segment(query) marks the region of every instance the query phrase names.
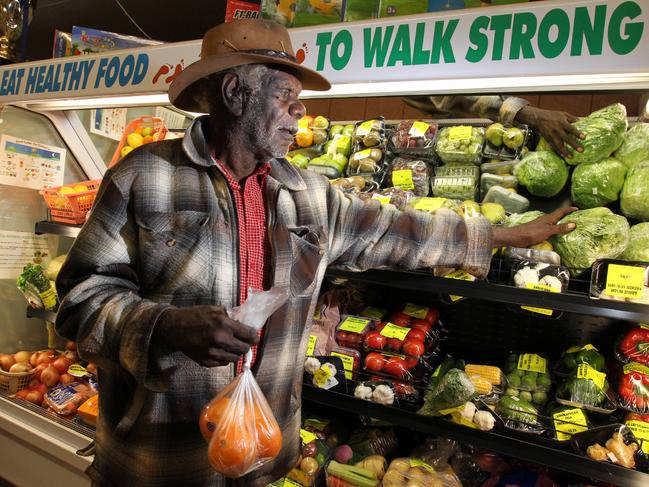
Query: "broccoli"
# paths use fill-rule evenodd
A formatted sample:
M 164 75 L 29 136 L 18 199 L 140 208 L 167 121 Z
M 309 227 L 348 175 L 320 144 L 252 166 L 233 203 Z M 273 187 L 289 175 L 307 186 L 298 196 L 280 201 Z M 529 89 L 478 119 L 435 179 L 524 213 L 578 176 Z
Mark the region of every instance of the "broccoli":
M 417 413 L 428 416 L 439 415 L 439 411 L 459 406 L 469 401 L 475 394 L 475 387 L 465 372 L 459 369 L 450 369 L 444 376 L 434 390 L 428 392 L 425 403 Z

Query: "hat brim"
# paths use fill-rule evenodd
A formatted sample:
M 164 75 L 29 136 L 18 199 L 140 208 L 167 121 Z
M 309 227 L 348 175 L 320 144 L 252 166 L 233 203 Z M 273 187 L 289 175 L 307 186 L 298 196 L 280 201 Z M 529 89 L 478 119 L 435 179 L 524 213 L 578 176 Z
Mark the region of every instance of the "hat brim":
M 318 91 L 325 91 L 331 88 L 329 81 L 317 72 L 305 67 L 290 60 L 257 54 L 241 52 L 233 52 L 220 55 L 211 56 L 200 60 L 190 65 L 181 72 L 170 85 L 168 93 L 171 104 L 185 111 L 207 113 L 209 108 L 204 101 L 196 100 L 194 95 L 197 88 L 196 84 L 209 75 L 237 66 L 260 63 L 265 64 L 281 65 L 289 67 L 301 80 L 303 89 Z

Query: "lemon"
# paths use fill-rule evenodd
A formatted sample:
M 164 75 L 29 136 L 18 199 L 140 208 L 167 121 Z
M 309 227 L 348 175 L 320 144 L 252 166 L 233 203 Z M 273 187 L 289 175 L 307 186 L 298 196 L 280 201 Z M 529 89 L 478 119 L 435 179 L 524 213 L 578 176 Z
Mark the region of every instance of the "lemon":
M 132 147 L 128 145 L 123 147 L 120 153 L 121 157 L 124 157 L 133 150 L 133 147 Z
M 135 148 L 139 147 L 139 146 L 143 145 L 143 136 L 134 132 L 127 136 L 127 143 L 130 147 Z
M 66 186 L 62 186 L 58 191 L 59 194 L 74 194 L 75 192 L 74 188 Z
M 77 185 L 73 187 L 74 191 L 79 193 L 81 192 L 85 192 L 89 191 L 89 189 L 86 185 L 80 184 Z

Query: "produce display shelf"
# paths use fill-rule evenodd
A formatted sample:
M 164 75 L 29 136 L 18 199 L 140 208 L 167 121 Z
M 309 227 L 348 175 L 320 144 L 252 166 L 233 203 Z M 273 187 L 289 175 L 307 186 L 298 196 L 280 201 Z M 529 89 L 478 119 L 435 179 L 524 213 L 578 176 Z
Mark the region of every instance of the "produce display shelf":
M 75 238 L 77 237 L 83 225 L 76 225 L 60 223 L 44 220 L 46 221 L 40 221 L 35 224 L 35 234 L 52 234 Z
M 56 313 L 48 310 L 43 309 L 39 309 L 28 306 L 26 310 L 26 316 L 29 318 L 35 318 L 40 319 L 54 323 L 56 319 Z
M 304 384 L 302 396 L 305 402 L 309 402 L 335 409 L 383 420 L 402 427 L 423 433 L 447 438 L 524 460 L 545 465 L 560 470 L 597 480 L 623 486 L 632 487 L 649 485 L 649 474 L 640 472 L 609 463 L 595 461 L 575 454 L 570 450 L 556 448 L 550 445 L 550 441 L 541 439 L 529 434 L 521 434 L 521 437 L 495 432 L 484 432 L 458 425 L 446 420 L 418 415 L 413 412 L 369 402 L 346 395 L 317 388 Z
M 560 294 L 517 288 L 507 285 L 495 283 L 490 280 L 471 282 L 454 279 L 432 277 L 431 272 L 413 271 L 370 270 L 363 272 L 352 272 L 339 269 L 329 268 L 326 276 L 347 279 L 411 291 L 447 295 L 453 295 L 511 304 L 531 306 L 585 315 L 599 316 L 612 319 L 642 322 L 649 320 L 649 305 L 608 300 L 591 299 L 585 292 L 571 291 Z

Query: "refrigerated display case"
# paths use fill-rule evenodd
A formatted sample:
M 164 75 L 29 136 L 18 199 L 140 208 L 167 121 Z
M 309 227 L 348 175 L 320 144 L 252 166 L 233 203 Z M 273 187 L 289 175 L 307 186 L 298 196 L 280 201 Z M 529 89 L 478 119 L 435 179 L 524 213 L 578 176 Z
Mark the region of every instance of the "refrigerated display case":
M 460 58 L 458 54 L 472 52 L 467 40 L 460 40 L 452 63 L 446 45 L 437 49 L 437 63 L 422 63 L 424 39 L 430 44 L 449 27 L 471 39 L 499 15 L 522 21 L 526 12 L 537 16 L 541 23 L 555 9 L 586 20 L 586 13 L 601 15 L 627 33 L 627 42 L 639 33 L 633 26 L 648 20 L 649 1 L 625 2 L 552 1 L 522 6 L 494 7 L 487 15 L 470 10 L 291 30 L 291 36 L 305 63 L 332 79 L 331 93 L 304 92 L 303 98 L 426 94 L 633 91 L 649 91 L 649 29 L 641 30 L 635 47 L 620 55 L 627 48 L 606 46 L 601 57 L 590 37 L 583 42 L 592 52 L 583 56 L 562 55 L 538 59 L 538 70 L 526 54 L 506 65 L 493 58 L 480 63 Z M 182 136 L 183 129 L 196 114 L 182 112 L 169 106 L 165 93 L 176 66 L 184 67 L 198 58 L 200 40 L 147 48 L 10 66 L 0 69 L 1 134 L 66 149 L 64 184 L 101 178 L 118 146 L 118 140 L 91 130 L 98 109 L 120 109 L 119 116 L 128 121 L 141 116 L 164 116 L 170 123 L 169 137 Z M 394 290 L 395 294 L 427 296 L 454 295 L 469 298 L 453 306 L 451 313 L 459 331 L 456 340 L 477 356 L 484 354 L 484 343 L 494 342 L 502 350 L 518 340 L 535 340 L 549 348 L 548 337 L 564 336 L 566 342 L 588 340 L 605 342 L 620 321 L 648 321 L 648 305 L 589 299 L 584 281 L 576 280 L 569 294 L 554 294 L 508 287 L 508 270 L 497 259 L 486 282 L 436 278 L 422 272 L 370 271 L 359 275 L 331 269 L 328 276 L 355 280 Z M 6 397 L 0 397 L 0 440 L 3 452 L 11 452 L 11 461 L 4 463 L 2 476 L 18 485 L 38 485 L 55 475 L 68 485 L 89 485 L 83 473 L 92 458 L 75 454 L 92 440 L 93 430 Z M 362 413 L 431 434 L 443 436 L 604 481 L 615 479 L 625 485 L 644 485 L 649 476 L 610 464 L 595 462 L 525 436 L 478 432 L 437 419 L 432 419 L 305 386 L 303 400 L 334 408 Z M 37 190 L 1 184 L 0 201 L 6 210 L 0 219 L 0 231 L 44 234 L 51 256 L 66 252 L 81 227 L 50 222 L 44 201 Z M 44 322 L 53 320 L 53 313 L 29 308 L 11 278 L 1 279 L 3 328 L 0 334 L 0 352 L 44 348 L 47 338 Z M 505 304 L 550 308 L 565 313 L 561 320 L 539 321 L 529 318 L 508 322 Z M 397 35 L 379 63 L 372 35 Z M 405 46 L 411 41 L 405 32 L 413 32 L 413 52 L 407 57 Z M 79 72 L 75 82 L 62 77 L 65 72 Z M 492 331 L 490 339 L 481 336 L 486 328 Z M 607 36 L 615 35 L 615 27 L 610 27 Z

